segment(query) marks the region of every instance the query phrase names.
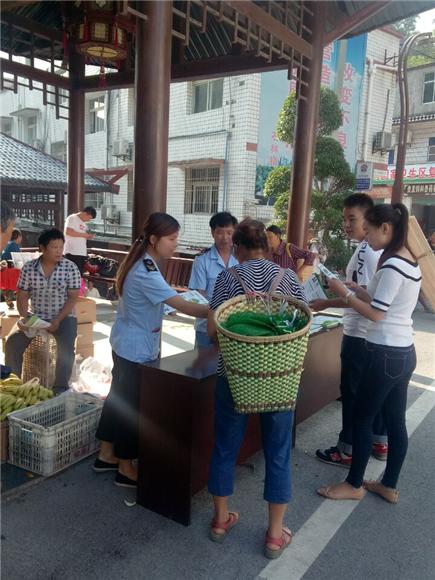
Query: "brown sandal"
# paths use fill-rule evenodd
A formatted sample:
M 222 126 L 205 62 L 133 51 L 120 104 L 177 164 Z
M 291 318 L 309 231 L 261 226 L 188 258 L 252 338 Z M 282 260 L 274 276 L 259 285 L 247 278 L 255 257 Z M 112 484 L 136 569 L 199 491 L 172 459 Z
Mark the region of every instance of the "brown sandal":
M 209 532 L 209 536 L 212 541 L 222 543 L 227 534 L 238 522 L 239 518 L 239 514 L 235 512 L 230 511 L 228 519 L 226 522 L 219 522 L 214 518 L 211 523 L 211 526 Z M 215 529 L 216 530 L 222 530 L 224 533 L 216 533 Z
M 291 544 L 293 537 L 292 533 L 289 529 L 284 527 L 282 530 L 282 534 L 280 538 L 273 538 L 267 533 L 266 533 L 264 553 L 266 557 L 270 559 L 274 559 L 279 558 L 285 549 Z M 268 543 L 270 545 L 278 546 L 278 549 L 272 549 L 268 547 Z
M 358 501 L 362 499 L 366 493 L 364 489 L 361 488 L 357 489 L 349 485 L 350 490 L 337 490 L 337 487 L 342 484 L 339 484 L 331 486 L 323 486 L 316 490 L 319 495 L 328 499 L 335 500 L 353 500 Z
M 395 489 L 384 486 L 381 482 L 370 480 L 368 481 L 364 481 L 363 484 L 364 488 L 370 492 L 374 493 L 378 495 L 388 502 L 394 504 L 398 502 L 399 495 L 399 491 Z

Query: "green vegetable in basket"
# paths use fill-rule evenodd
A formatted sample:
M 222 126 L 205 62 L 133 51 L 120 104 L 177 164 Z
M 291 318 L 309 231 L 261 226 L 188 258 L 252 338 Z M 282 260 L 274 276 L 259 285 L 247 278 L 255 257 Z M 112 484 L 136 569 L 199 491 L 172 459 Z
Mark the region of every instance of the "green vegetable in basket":
M 292 314 L 274 314 L 270 315 L 256 312 L 240 312 L 232 313 L 225 322 L 222 323 L 222 327 L 231 332 L 245 336 L 267 337 L 272 336 L 277 336 L 292 333 L 298 331 L 306 325 L 307 319 L 306 315 L 296 309 Z

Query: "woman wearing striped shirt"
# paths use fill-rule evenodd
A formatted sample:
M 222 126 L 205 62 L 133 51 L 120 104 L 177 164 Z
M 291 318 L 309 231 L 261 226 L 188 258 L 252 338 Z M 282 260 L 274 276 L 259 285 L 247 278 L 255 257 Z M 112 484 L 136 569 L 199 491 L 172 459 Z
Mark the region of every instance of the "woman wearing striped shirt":
M 208 486 L 213 497 L 215 512 L 210 531 L 210 538 L 218 542 L 222 541 L 228 532 L 238 521 L 238 514 L 228 510 L 228 498 L 233 492 L 235 464 L 240 446 L 244 437 L 248 416 L 235 412 L 232 398 L 222 359 L 220 359 L 218 367 L 218 377 L 215 389 L 215 445 L 212 456 Z M 293 411 L 264 413 L 260 414 L 266 473 L 263 498 L 269 503 L 269 527 L 267 531 L 265 543 L 265 555 L 270 558 L 277 558 L 291 542 L 292 536 L 288 528 L 283 527 L 283 520 L 291 494 L 290 460 Z M 234 249 L 236 257 L 240 263 L 233 267 L 237 274 L 233 275 L 230 270 L 224 270 L 217 278 L 210 306 L 208 326 L 209 335 L 216 340 L 216 329 L 213 312 L 219 305 L 233 297 L 244 294 L 243 286 L 253 292 L 265 293 L 270 291 L 273 282 L 281 270 L 279 266 L 265 259 L 264 255 L 267 251 L 267 240 L 263 223 L 247 218 L 237 226 L 233 236 Z M 305 300 L 304 292 L 293 271 L 286 269 L 275 291 Z
M 361 499 L 367 490 L 377 494 L 390 503 L 396 503 L 398 499 L 397 482 L 407 452 L 408 440 L 406 428 L 406 408 L 408 384 L 416 365 L 416 358 L 412 334 L 412 314 L 416 305 L 421 284 L 421 270 L 406 246 L 408 227 L 408 212 L 404 204 L 381 204 L 367 211 L 366 216 L 367 240 L 374 250 L 384 250 L 379 262 L 378 269 L 366 290 L 350 282 L 347 287 L 337 280 L 329 281 L 330 289 L 350 304 L 352 308 L 371 321 L 367 331 L 368 363 L 355 404 L 352 464 L 346 481 L 332 486 L 323 487 L 318 490 L 319 494 L 330 499 Z M 362 481 L 371 452 L 373 419 L 381 410 L 387 427 L 389 447 L 386 469 L 381 481 Z

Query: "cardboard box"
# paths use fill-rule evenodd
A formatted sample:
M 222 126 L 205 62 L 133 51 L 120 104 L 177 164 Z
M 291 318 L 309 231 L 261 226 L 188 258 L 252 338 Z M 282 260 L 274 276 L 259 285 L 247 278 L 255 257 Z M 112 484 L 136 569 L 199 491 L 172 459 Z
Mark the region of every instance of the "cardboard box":
M 9 426 L 7 418 L 6 420 L 0 423 L 1 428 L 0 429 L 0 435 L 1 439 L 0 446 L 0 461 L 8 461 L 9 439 Z
M 76 347 L 76 355 L 80 355 L 85 359 L 89 357 L 93 357 L 94 355 L 94 347 L 92 344 L 91 346 L 83 347 Z
M 418 262 L 422 273 L 422 278 L 421 293 L 423 297 L 425 305 L 435 312 L 435 257 L 423 232 L 414 215 L 409 217 L 408 248 Z
M 76 311 L 77 321 L 79 324 L 83 323 L 96 322 L 96 302 L 91 298 L 79 298 L 75 308 Z
M 10 333 L 19 319 L 19 317 L 18 312 L 16 316 L 4 316 L 0 317 L 0 337 L 1 339 L 5 339 Z
M 93 322 L 85 323 L 78 324 L 77 332 L 76 349 L 93 346 Z

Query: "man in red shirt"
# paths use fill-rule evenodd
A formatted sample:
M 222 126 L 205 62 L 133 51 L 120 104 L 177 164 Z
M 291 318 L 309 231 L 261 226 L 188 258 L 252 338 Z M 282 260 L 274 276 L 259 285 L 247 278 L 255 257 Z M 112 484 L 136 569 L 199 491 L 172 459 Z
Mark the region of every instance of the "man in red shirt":
M 277 225 L 271 225 L 266 230 L 270 255 L 270 259 L 275 263 L 284 268 L 289 268 L 296 272 L 301 279 L 303 269 L 307 266 L 313 266 L 317 254 L 300 248 L 293 244 L 282 241 L 282 231 Z M 308 277 L 304 276 L 305 280 Z

